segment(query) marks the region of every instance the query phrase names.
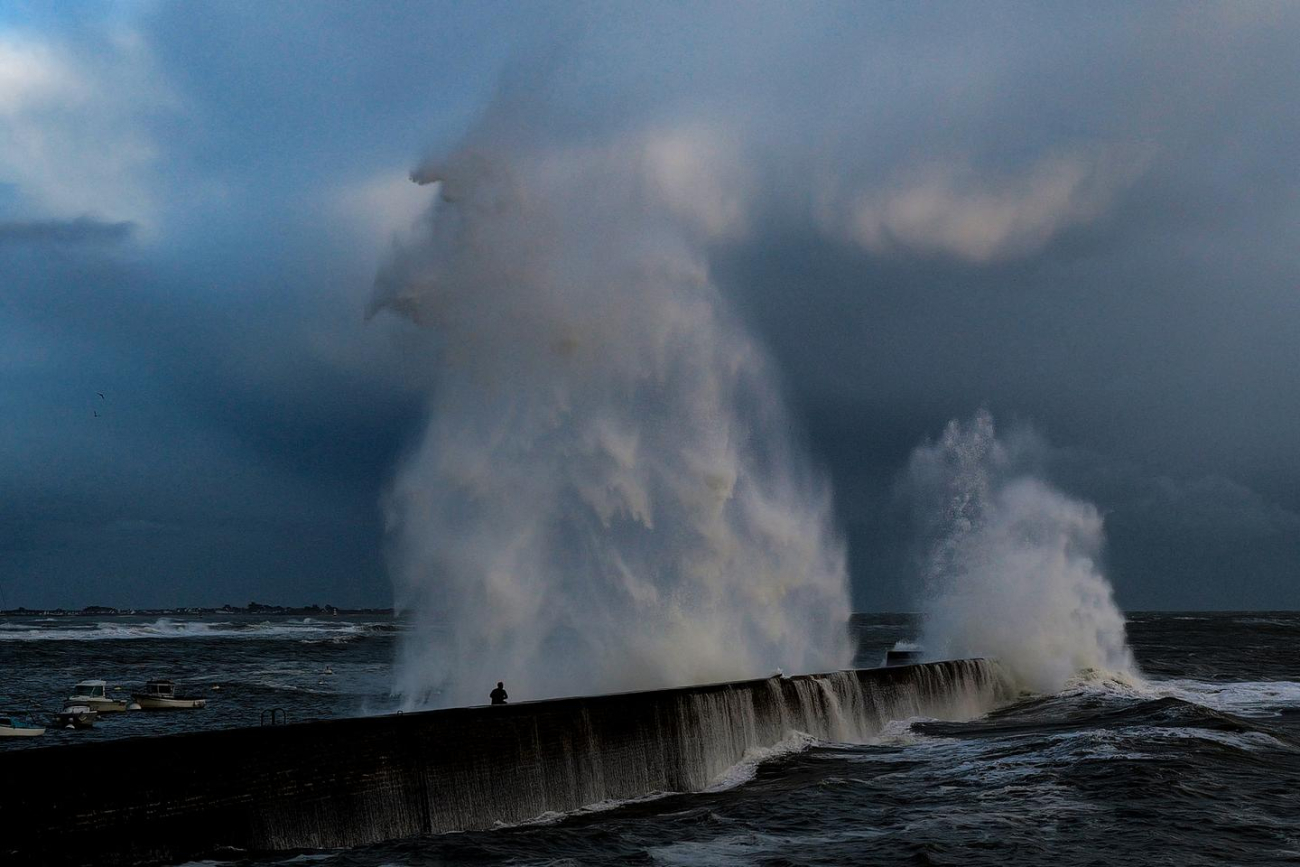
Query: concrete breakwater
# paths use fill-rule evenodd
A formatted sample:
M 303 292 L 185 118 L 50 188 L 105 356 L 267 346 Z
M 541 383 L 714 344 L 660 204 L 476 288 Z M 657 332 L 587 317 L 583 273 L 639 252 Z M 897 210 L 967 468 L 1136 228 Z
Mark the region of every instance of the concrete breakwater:
M 409 836 L 521 822 L 545 813 L 661 792 L 700 791 L 755 750 L 777 745 L 795 731 L 832 741 L 867 741 L 889 721 L 917 716 L 957 719 L 979 715 L 1010 696 L 997 664 L 975 659 L 525 703 L 101 742 L 1 753 L 0 862 L 18 864 L 124 864 L 193 858 L 223 849 L 262 851 L 353 846 Z

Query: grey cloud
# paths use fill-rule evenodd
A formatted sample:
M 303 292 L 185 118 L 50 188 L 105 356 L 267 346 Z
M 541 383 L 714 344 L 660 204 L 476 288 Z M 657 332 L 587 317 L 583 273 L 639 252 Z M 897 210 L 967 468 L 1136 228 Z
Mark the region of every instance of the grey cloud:
M 819 211 L 825 230 L 859 244 L 874 254 L 912 253 L 950 255 L 973 263 L 1036 254 L 1064 231 L 1089 224 L 1107 214 L 1118 194 L 1127 189 L 1141 172 L 1144 159 L 1125 158 L 1119 152 L 1136 148 L 1098 148 L 1041 156 L 1017 174 L 1002 176 L 975 168 L 961 158 L 906 168 L 881 189 L 851 192 L 834 183 L 823 195 Z
M 135 224 L 130 221 L 105 221 L 87 216 L 69 220 L 0 221 L 0 245 L 24 243 L 33 244 L 113 244 L 129 239 L 135 230 Z

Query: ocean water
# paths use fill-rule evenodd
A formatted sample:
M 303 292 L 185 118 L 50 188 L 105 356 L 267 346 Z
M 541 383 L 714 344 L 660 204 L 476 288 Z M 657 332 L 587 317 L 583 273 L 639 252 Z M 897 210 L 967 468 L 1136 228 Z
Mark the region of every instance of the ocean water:
M 0 749 L 33 748 L 89 740 L 255 725 L 278 708 L 293 722 L 386 711 L 396 706 L 389 696 L 394 638 L 399 626 L 386 616 L 307 618 L 224 615 L 220 616 L 0 618 L 0 711 L 29 711 L 30 722 L 46 724 L 80 680 L 105 679 L 111 696 L 125 699 L 151 678 L 170 678 L 176 682 L 178 694 L 205 698 L 209 704 L 202 710 L 167 713 L 130 712 L 104 715 L 90 731 L 49 729 L 43 738 L 0 740 Z
M 1127 629 L 1144 681 L 1117 682 L 1085 675 L 1055 695 L 1029 695 L 968 723 L 899 720 L 871 744 L 839 744 L 797 740 L 760 764 L 733 769 L 705 793 L 673 793 L 482 832 L 448 834 L 345 850 L 230 859 L 229 864 L 389 865 L 497 864 L 564 865 L 1028 864 L 1087 865 L 1296 864 L 1300 856 L 1300 613 L 1133 614 Z M 256 724 L 261 710 L 281 706 L 293 721 L 388 709 L 394 635 L 401 626 L 383 618 L 311 620 L 242 618 L 106 619 L 0 620 L 0 707 L 50 707 L 78 679 L 99 676 L 127 689 L 149 677 L 168 676 L 210 699 L 208 709 L 188 713 L 119 715 L 88 731 L 54 731 L 30 743 L 0 743 L 0 750 L 183 729 Z M 859 665 L 873 664 L 888 646 L 915 635 L 917 624 L 904 615 L 855 618 Z

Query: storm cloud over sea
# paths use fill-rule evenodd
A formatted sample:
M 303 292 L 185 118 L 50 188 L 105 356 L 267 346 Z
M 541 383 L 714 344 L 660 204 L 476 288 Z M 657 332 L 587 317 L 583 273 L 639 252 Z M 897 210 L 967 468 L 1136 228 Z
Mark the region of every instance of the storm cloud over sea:
M 1297 498 L 1294 231 L 1297 198 L 1296 9 L 1288 4 L 1205 3 L 1171 9 L 1107 3 L 1104 14 L 1060 3 L 961 8 L 759 4 L 605 10 L 588 6 L 396 5 L 381 15 L 356 4 L 84 4 L 76 16 L 21 2 L 0 18 L 0 60 L 8 75 L 0 92 L 0 361 L 7 419 L 0 437 L 0 584 L 8 607 L 221 604 L 268 598 L 382 606 L 391 600 L 380 499 L 424 432 L 437 338 L 397 315 L 363 320 L 378 270 L 428 211 L 437 193 L 409 182 L 411 170 L 454 154 L 472 130 L 533 154 L 567 154 L 524 178 L 533 190 L 590 157 L 627 184 L 639 159 L 649 207 L 685 220 L 712 285 L 770 359 L 799 441 L 830 483 L 856 611 L 909 609 L 916 572 L 908 507 L 894 492 L 914 446 L 986 406 L 1004 429 L 1028 421 L 1053 445 L 1042 457 L 1049 479 L 1106 516 L 1108 572 L 1122 608 L 1292 607 L 1300 508 Z M 569 203 L 601 186 L 575 177 Z

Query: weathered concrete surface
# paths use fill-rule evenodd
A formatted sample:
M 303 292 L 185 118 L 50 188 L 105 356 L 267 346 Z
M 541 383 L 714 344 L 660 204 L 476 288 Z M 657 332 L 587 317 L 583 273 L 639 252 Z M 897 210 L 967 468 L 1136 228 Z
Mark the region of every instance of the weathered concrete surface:
M 753 748 L 774 745 L 796 730 L 834 741 L 867 739 L 887 721 L 914 715 L 957 718 L 980 714 L 1007 696 L 996 667 L 980 659 L 591 697 L 91 743 L 0 753 L 0 864 L 121 864 L 194 858 L 225 847 L 257 851 L 351 846 L 435 832 L 490 827 L 610 799 L 625 799 L 660 791 L 691 791 L 703 788 Z

